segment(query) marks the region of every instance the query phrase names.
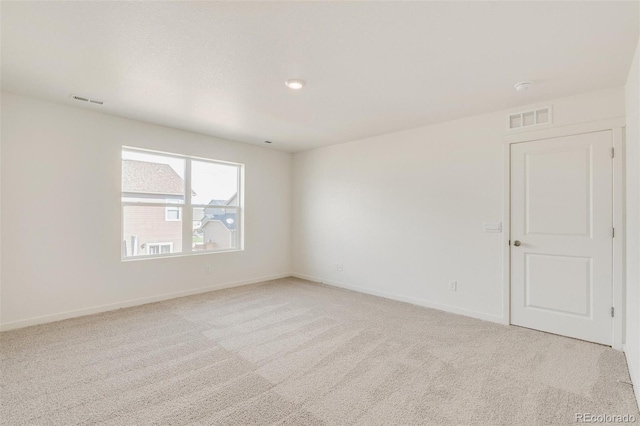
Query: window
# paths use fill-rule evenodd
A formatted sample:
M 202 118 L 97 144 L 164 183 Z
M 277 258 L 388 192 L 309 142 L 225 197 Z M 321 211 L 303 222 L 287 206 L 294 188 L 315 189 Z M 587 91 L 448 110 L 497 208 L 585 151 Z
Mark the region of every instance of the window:
M 241 226 L 242 222 L 241 211 L 242 165 L 238 164 L 123 147 L 122 154 L 122 259 L 157 257 L 242 249 Z
M 151 244 L 151 243 L 147 245 L 148 249 L 148 254 L 152 255 L 155 254 L 162 254 L 171 253 L 172 251 L 172 243 L 155 243 Z
M 170 206 L 172 207 L 166 207 L 165 210 L 165 220 L 168 221 L 180 221 L 181 217 L 179 216 L 181 211 L 179 207 Z

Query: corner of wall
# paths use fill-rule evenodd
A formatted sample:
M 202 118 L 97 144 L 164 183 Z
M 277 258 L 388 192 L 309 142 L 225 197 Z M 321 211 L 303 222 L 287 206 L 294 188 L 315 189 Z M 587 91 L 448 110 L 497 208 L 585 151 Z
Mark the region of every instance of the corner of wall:
M 640 408 L 640 267 L 638 263 L 640 255 L 640 112 L 640 39 L 639 38 L 634 57 L 625 86 L 625 111 L 627 124 L 625 139 L 626 167 L 626 221 L 627 225 L 626 244 L 626 329 L 624 352 L 627 358 L 627 362 L 637 401 Z

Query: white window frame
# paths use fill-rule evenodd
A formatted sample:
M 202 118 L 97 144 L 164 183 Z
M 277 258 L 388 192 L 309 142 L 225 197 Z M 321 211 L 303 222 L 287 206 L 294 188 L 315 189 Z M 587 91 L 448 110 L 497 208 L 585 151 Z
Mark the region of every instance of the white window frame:
M 151 254 L 149 255 L 154 256 L 158 254 L 169 254 L 167 253 L 162 253 L 161 249 L 163 245 L 164 246 L 169 246 L 169 253 L 173 253 L 173 242 L 155 242 L 153 243 L 146 243 L 147 249 L 148 253 L 149 252 L 151 247 L 158 247 L 159 250 L 157 254 Z
M 180 219 L 182 223 L 182 251 L 173 253 L 173 242 L 171 248 L 172 253 L 156 254 L 151 255 L 145 254 L 126 256 L 123 249 L 121 255 L 121 261 L 131 261 L 154 258 L 186 256 L 239 251 L 244 251 L 244 219 L 243 214 L 244 168 L 243 164 L 206 158 L 149 150 L 123 145 L 121 150 L 155 155 L 184 160 L 185 167 L 184 176 L 184 203 L 166 202 L 123 201 L 121 196 L 121 241 L 124 241 L 124 213 L 125 207 L 165 207 L 165 217 L 166 221 L 167 209 L 176 208 L 180 209 Z M 191 171 L 191 164 L 192 160 L 236 167 L 238 175 L 237 206 L 219 206 L 223 209 L 236 211 L 236 247 L 232 248 L 201 250 L 193 251 L 193 208 L 211 208 L 210 204 L 192 204 Z M 147 243 L 147 245 L 162 244 L 167 243 Z M 176 221 L 174 218 L 168 221 Z

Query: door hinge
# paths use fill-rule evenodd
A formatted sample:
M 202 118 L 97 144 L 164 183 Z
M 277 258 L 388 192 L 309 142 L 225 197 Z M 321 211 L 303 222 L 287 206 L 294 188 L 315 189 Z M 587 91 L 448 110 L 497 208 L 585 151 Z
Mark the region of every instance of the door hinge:
M 612 228 L 612 238 L 615 238 L 615 228 Z
M 615 156 L 615 148 L 611 148 L 611 157 L 614 158 Z
M 611 317 L 614 317 L 614 307 L 611 307 Z

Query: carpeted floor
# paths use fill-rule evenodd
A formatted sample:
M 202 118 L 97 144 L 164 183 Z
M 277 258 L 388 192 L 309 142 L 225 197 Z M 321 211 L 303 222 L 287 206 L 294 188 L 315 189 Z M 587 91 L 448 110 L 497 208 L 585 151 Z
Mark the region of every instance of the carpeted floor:
M 640 419 L 631 386 L 623 382 L 630 382 L 623 353 L 607 347 L 516 327 L 508 327 L 290 278 L 23 329 L 0 334 L 2 370 L 1 424 L 75 425 L 80 424 L 123 425 L 167 424 L 232 425 L 269 424 L 296 425 L 464 425 L 475 424 L 494 425 L 575 424 L 575 413 L 608 414 L 631 414 Z

